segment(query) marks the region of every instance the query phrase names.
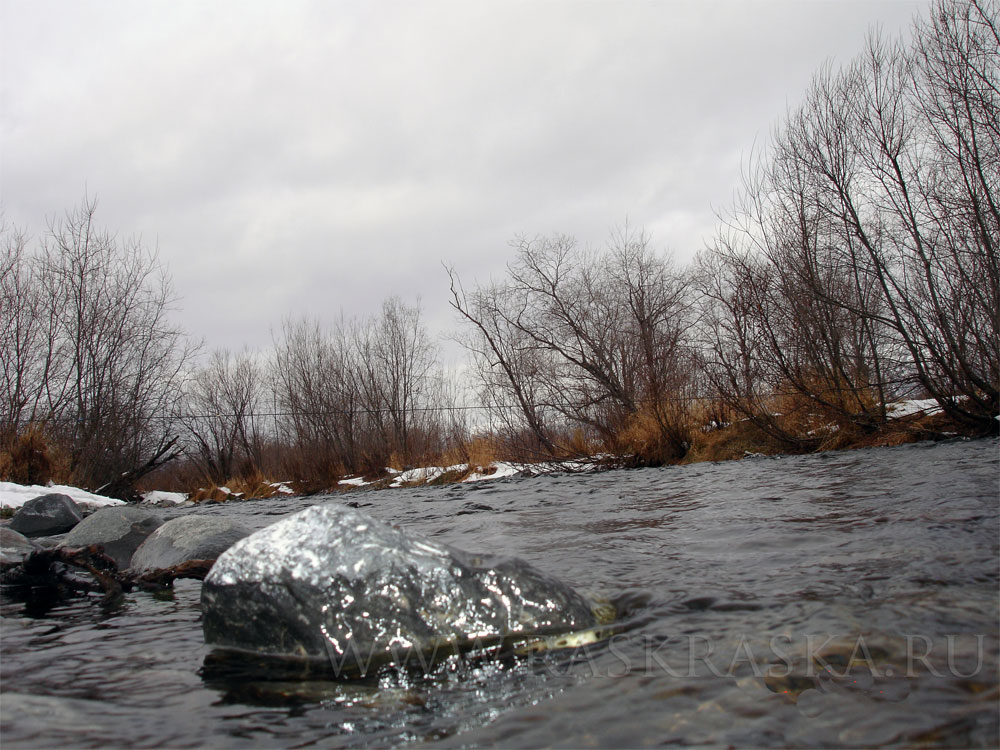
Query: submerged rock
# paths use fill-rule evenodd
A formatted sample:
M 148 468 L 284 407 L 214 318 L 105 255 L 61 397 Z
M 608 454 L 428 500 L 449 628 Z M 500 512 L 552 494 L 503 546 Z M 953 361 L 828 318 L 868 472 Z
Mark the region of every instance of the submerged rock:
M 271 657 L 283 657 L 349 674 L 364 674 L 370 667 L 395 659 L 448 653 L 472 646 L 486 646 L 509 639 L 581 630 L 596 624 L 590 603 L 574 590 L 516 558 L 471 555 L 415 533 L 403 532 L 360 511 L 338 505 L 319 505 L 290 516 L 243 539 L 219 557 L 202 588 L 203 629 L 208 645 Z
M 121 571 L 129 567 L 133 553 L 154 530 L 163 524 L 162 517 L 148 510 L 129 506 L 103 507 L 79 523 L 66 537 L 60 546 L 65 547 L 80 547 L 96 544 L 103 545 L 105 554 L 114 559 Z
M 252 530 L 229 518 L 190 515 L 173 519 L 160 526 L 142 542 L 131 558 L 131 568 L 137 572 L 168 568 L 192 560 L 216 559 L 232 545 L 250 534 Z
M 0 561 L 3 565 L 18 564 L 31 552 L 39 548 L 37 545 L 20 533 L 8 527 L 0 527 Z
M 82 521 L 83 515 L 78 505 L 67 494 L 51 493 L 36 497 L 28 501 L 16 512 L 11 521 L 10 528 L 28 537 L 49 536 L 69 531 Z

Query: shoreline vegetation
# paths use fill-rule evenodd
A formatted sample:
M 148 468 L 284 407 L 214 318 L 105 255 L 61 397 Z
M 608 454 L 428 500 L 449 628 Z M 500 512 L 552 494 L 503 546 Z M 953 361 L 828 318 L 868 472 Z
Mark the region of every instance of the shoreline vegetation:
M 516 476 L 527 477 L 556 473 L 585 473 L 650 465 L 636 462 L 635 457 L 600 454 L 540 462 L 511 461 L 479 451 L 477 461 L 406 468 L 387 467 L 364 475 L 344 476 L 328 487 L 300 481 L 275 481 L 260 474 L 230 478 L 227 482 L 183 490 L 164 490 L 154 477 L 144 481 L 137 500 L 149 505 L 167 506 L 189 504 L 239 502 L 285 496 L 335 495 L 350 494 L 359 490 L 375 490 L 488 481 Z M 960 433 L 931 399 L 894 403 L 889 410 L 893 416 L 885 429 L 876 433 L 846 436 L 832 423 L 824 431 L 829 441 L 808 453 L 878 447 L 890 447 L 919 442 L 982 437 Z M 676 466 L 793 454 L 766 440 L 749 424 L 710 425 L 704 425 L 684 459 L 671 464 Z M 7 518 L 25 501 L 46 492 L 67 493 L 84 507 L 98 507 L 114 500 L 72 487 L 51 482 L 44 486 L 0 485 L 0 518 Z
M 235 478 L 221 486 L 201 487 L 186 496 L 185 500 L 197 503 L 216 503 L 262 499 L 285 495 L 325 495 L 348 494 L 358 490 L 373 490 L 454 484 L 499 479 L 515 476 L 528 477 L 554 473 L 578 473 L 653 466 L 631 456 L 597 455 L 553 461 L 529 462 L 480 457 L 479 462 L 424 466 L 406 469 L 386 467 L 381 471 L 341 478 L 335 485 L 318 489 L 302 482 L 272 481 L 263 477 Z M 981 438 L 981 434 L 963 434 L 929 400 L 900 402 L 897 416 L 880 432 L 862 435 L 842 436 L 834 424 L 825 429 L 829 441 L 808 453 L 881 447 L 893 447 L 917 442 Z M 765 439 L 749 425 L 707 425 L 702 429 L 703 437 L 697 439 L 683 459 L 668 465 L 682 466 L 706 462 L 729 461 L 794 454 Z
M 26 485 L 66 484 L 132 502 L 151 489 L 202 493 L 202 500 L 276 492 L 280 481 L 305 494 L 371 481 L 392 484 L 413 467 L 449 467 L 430 481 L 460 480 L 462 471 L 484 473 L 491 466 L 654 466 L 740 458 L 749 454 L 800 453 L 1000 433 L 1000 33 L 996 0 L 939 0 L 905 40 L 872 31 L 864 52 L 841 68 L 825 67 L 744 168 L 744 187 L 701 252 L 683 266 L 627 221 L 600 247 L 583 246 L 567 234 L 513 238 L 505 274 L 486 283 L 465 284 L 455 267 L 445 267 L 466 362 L 449 371 L 416 303 L 390 296 L 375 315 L 282 320 L 269 349 L 207 351 L 170 321 L 176 302 L 168 272 L 148 246 L 99 226 L 92 197 L 50 224 L 36 243 L 25 231 L 0 222 L 0 480 Z M 925 404 L 908 415 L 897 404 Z

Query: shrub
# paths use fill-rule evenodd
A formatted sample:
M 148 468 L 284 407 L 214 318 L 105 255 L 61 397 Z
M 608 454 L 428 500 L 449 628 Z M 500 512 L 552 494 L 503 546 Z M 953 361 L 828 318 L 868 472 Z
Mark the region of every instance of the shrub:
M 1 476 L 13 482 L 30 485 L 45 484 L 52 478 L 53 462 L 50 454 L 49 443 L 41 427 L 31 425 L 19 435 L 0 461 Z

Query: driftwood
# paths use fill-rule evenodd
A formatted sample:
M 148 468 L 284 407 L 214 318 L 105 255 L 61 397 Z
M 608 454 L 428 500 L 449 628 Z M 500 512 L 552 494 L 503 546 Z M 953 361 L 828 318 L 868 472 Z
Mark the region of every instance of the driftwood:
M 161 590 L 171 587 L 175 579 L 184 578 L 203 580 L 214 563 L 214 559 L 191 560 L 169 568 L 152 570 L 140 573 L 119 570 L 114 560 L 107 556 L 99 544 L 80 548 L 58 548 L 35 550 L 28 554 L 21 563 L 5 566 L 0 575 L 0 583 L 12 589 L 23 588 L 42 588 L 68 592 L 75 591 L 103 591 L 106 601 L 111 601 L 136 588 L 144 590 Z M 78 570 L 86 571 L 90 577 L 79 576 Z

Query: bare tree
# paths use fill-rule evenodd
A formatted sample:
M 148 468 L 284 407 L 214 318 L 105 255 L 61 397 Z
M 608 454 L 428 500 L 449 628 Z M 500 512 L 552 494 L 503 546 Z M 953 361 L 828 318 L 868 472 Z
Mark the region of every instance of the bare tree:
M 422 408 L 428 405 L 425 399 L 429 394 L 428 377 L 435 360 L 436 352 L 421 321 L 419 303 L 409 307 L 399 297 L 391 297 L 384 301 L 380 316 L 368 324 L 372 344 L 370 349 L 374 370 L 369 372 L 379 399 L 369 405 L 372 410 L 387 413 L 391 426 L 391 443 L 400 454 L 409 455 L 411 451 L 412 429 L 417 425 Z
M 113 481 L 124 488 L 121 478 L 137 479 L 137 470 L 151 471 L 150 457 L 168 458 L 174 452 L 162 450 L 171 440 L 172 420 L 180 389 L 180 371 L 192 351 L 182 332 L 168 320 L 173 301 L 170 280 L 154 254 L 137 239 L 121 240 L 95 224 L 96 201 L 85 199 L 81 206 L 51 224 L 36 253 L 26 257 L 24 240 L 15 236 L 3 257 L 3 315 L 12 348 L 4 347 L 6 420 L 23 424 L 27 420 L 47 424 L 53 437 L 65 447 L 74 479 L 87 486 L 97 486 Z
M 516 314 L 511 308 L 512 296 L 506 288 L 495 284 L 474 289 L 471 296 L 467 294 L 453 268 L 446 267 L 451 282 L 452 306 L 474 329 L 471 336 L 460 336 L 459 341 L 472 356 L 472 364 L 481 402 L 493 421 L 491 427 L 503 435 L 512 448 L 518 447 L 525 457 L 555 457 L 559 451 L 553 441 L 552 430 L 540 405 L 541 372 L 549 367 L 547 354 L 533 345 L 530 338 L 509 320 L 516 319 Z
M 354 387 L 344 348 L 344 333 L 342 325 L 327 333 L 318 322 L 303 321 L 284 321 L 282 328 L 282 339 L 276 343 L 276 359 L 275 364 L 278 406 L 286 416 L 286 438 L 295 446 L 294 450 L 311 464 L 310 473 L 328 478 L 354 470 L 359 461 L 355 436 L 360 409 L 359 396 Z
M 399 461 L 408 462 L 419 452 L 429 450 L 429 436 L 443 434 L 433 416 L 440 405 L 432 400 L 439 391 L 433 387 L 436 351 L 420 319 L 419 303 L 412 306 L 393 296 L 384 302 L 380 316 L 363 319 L 342 319 L 328 328 L 316 322 L 285 322 L 282 339 L 276 345 L 277 403 L 289 416 L 287 430 L 300 454 L 312 456 L 327 477 L 345 473 L 364 473 L 382 470 L 394 454 Z
M 709 362 L 705 365 L 733 404 L 785 440 L 808 442 L 806 436 L 791 434 L 767 413 L 775 408 L 767 393 L 797 392 L 804 407 L 868 430 L 885 422 L 887 400 L 920 390 L 936 399 L 950 416 L 977 429 L 996 431 L 998 369 L 997 194 L 1000 177 L 996 3 L 960 1 L 936 3 L 930 22 L 918 22 L 911 48 L 872 34 L 865 54 L 839 73 L 826 68 L 817 75 L 803 103 L 774 135 L 769 149 L 748 171 L 742 198 L 709 254 L 703 257 L 702 290 L 707 309 Z
M 2 412 L 0 416 L 0 436 L 6 444 L 16 437 L 21 426 L 36 419 L 36 409 L 44 383 L 45 348 L 44 343 L 44 322 L 41 318 L 40 301 L 37 286 L 36 270 L 27 251 L 27 239 L 26 234 L 4 224 L 0 229 L 2 240 L 0 247 L 0 372 L 2 391 Z
M 228 350 L 215 350 L 204 367 L 195 372 L 187 389 L 187 412 L 183 420 L 196 447 L 195 459 L 201 472 L 211 481 L 220 484 L 231 478 L 260 470 L 264 440 L 260 414 L 263 410 L 265 395 L 265 379 L 254 354 L 246 349 L 235 355 Z
M 687 278 L 673 269 L 668 260 L 651 252 L 647 235 L 629 230 L 627 226 L 613 235 L 610 245 L 602 252 L 580 250 L 572 238 L 564 235 L 515 241 L 516 257 L 508 266 L 508 281 L 466 293 L 451 270 L 453 305 L 475 328 L 478 335 L 466 344 L 475 357 L 487 404 L 495 412 L 509 415 L 511 405 L 539 444 L 552 454 L 568 450 L 554 439 L 561 425 L 586 429 L 612 451 L 617 449 L 622 433 L 641 411 L 653 415 L 667 459 L 684 455 L 686 438 L 679 406 L 684 400 L 683 388 L 692 375 L 690 353 L 683 335 L 692 320 Z

